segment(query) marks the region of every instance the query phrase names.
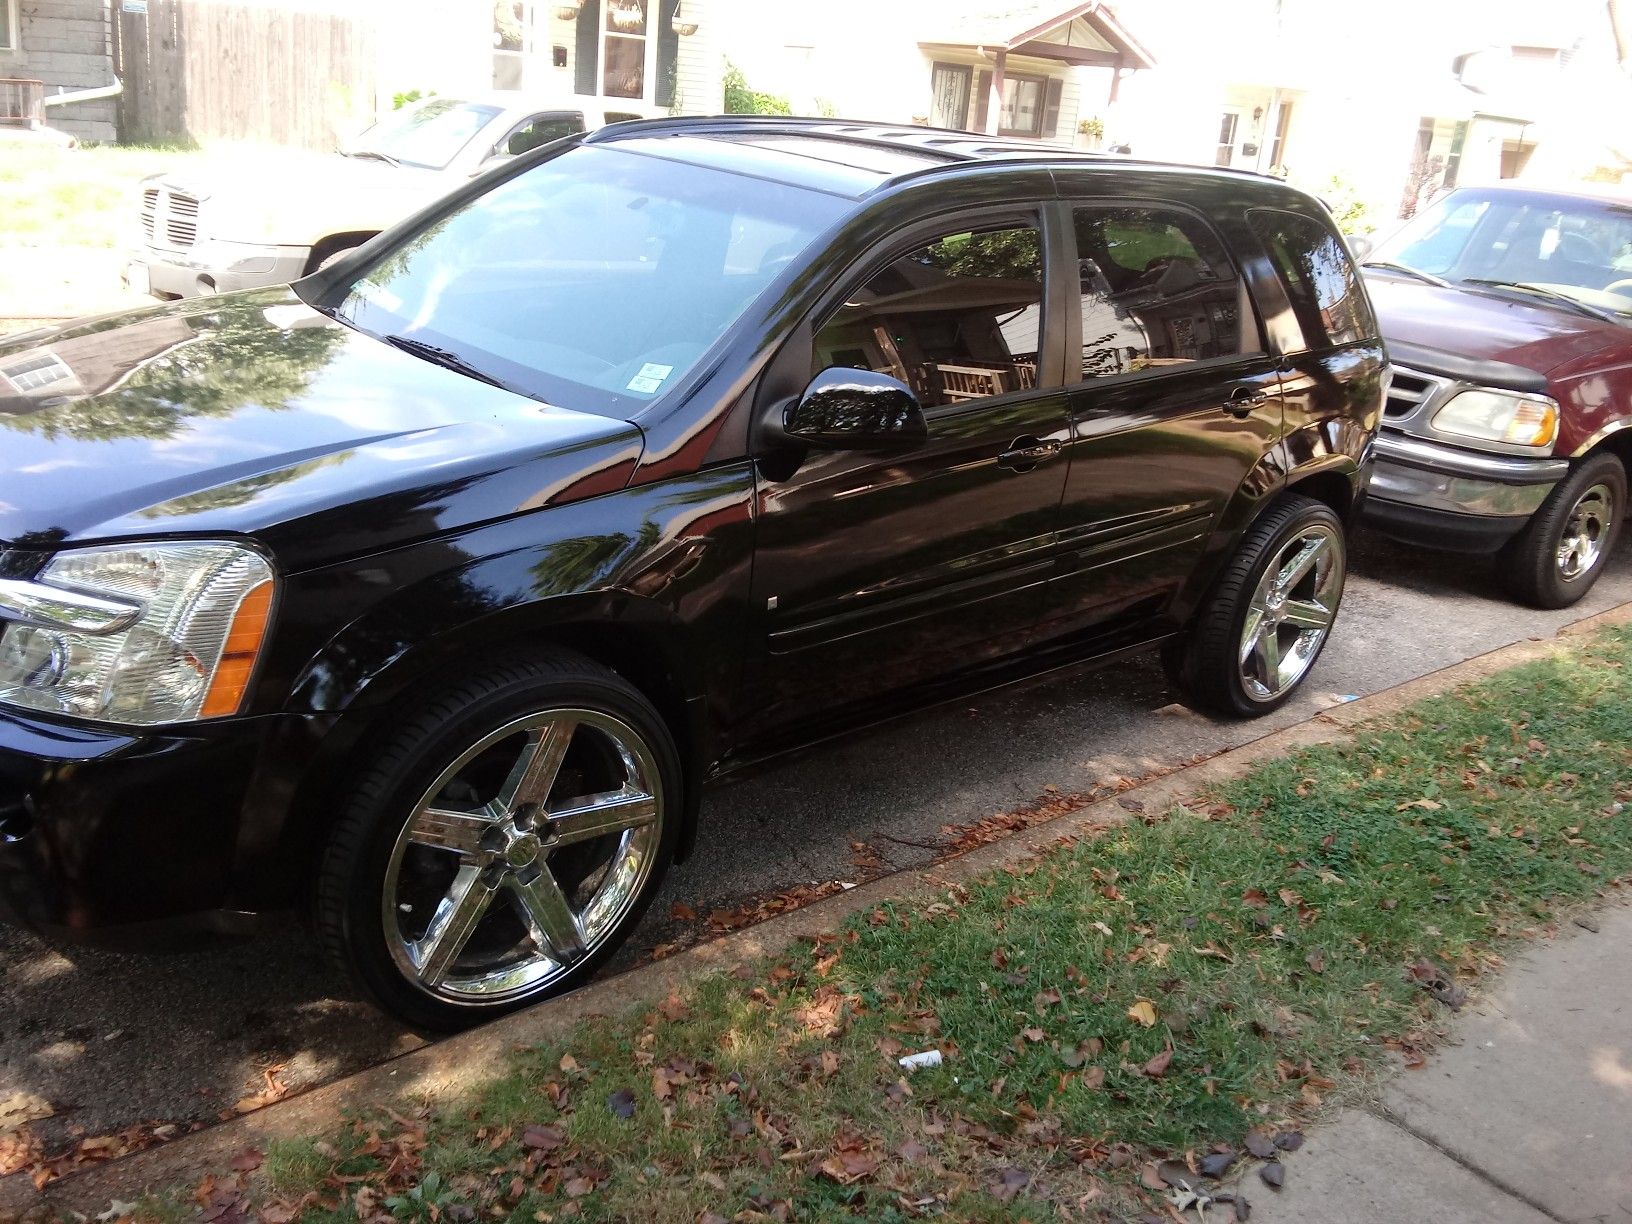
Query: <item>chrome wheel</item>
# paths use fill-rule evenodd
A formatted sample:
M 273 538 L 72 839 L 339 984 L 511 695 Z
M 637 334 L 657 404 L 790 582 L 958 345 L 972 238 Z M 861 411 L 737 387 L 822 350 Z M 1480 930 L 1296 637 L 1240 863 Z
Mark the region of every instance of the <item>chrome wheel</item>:
M 417 802 L 392 849 L 381 899 L 383 925 L 392 961 L 408 981 L 446 1003 L 487 1006 L 545 989 L 606 941 L 638 899 L 658 859 L 664 816 L 658 770 L 651 750 L 633 728 L 613 715 L 586 709 L 560 708 L 540 712 L 502 726 L 459 755 Z
M 1305 528 L 1276 550 L 1258 582 L 1243 623 L 1238 656 L 1241 678 L 1247 694 L 1256 701 L 1275 700 L 1299 682 L 1312 664 L 1330 630 L 1340 602 L 1345 578 L 1344 543 L 1336 530 L 1318 522 Z
M 1584 492 L 1569 512 L 1557 550 L 1557 564 L 1560 577 L 1566 581 L 1573 581 L 1592 571 L 1601 559 L 1604 546 L 1613 525 L 1613 496 L 1608 486 L 1602 483 L 1593 485 Z

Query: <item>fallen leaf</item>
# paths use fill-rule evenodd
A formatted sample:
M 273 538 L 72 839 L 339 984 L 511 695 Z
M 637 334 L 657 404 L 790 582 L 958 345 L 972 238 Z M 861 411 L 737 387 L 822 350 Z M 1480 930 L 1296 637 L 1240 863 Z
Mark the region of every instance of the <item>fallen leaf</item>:
M 1031 1179 L 1023 1170 L 1011 1166 L 1005 1168 L 1000 1175 L 1000 1180 L 988 1187 L 991 1194 L 1001 1203 L 1011 1202 L 1029 1183 Z
M 1265 908 L 1268 904 L 1267 894 L 1260 888 L 1249 888 L 1242 895 L 1242 903 L 1251 908 Z
M 1306 963 L 1312 972 L 1319 974 L 1324 973 L 1326 964 L 1323 952 L 1317 948 L 1306 956 Z
M 252 1172 L 260 1168 L 264 1160 L 264 1154 L 256 1149 L 251 1148 L 233 1157 L 229 1163 L 229 1168 L 235 1172 Z
M 1260 1166 L 1259 1174 L 1264 1183 L 1274 1189 L 1278 1190 L 1284 1185 L 1284 1167 L 1277 1161 L 1271 1161 Z
M 1154 1026 L 1157 1021 L 1157 1013 L 1153 1004 L 1148 999 L 1140 999 L 1128 1009 L 1126 1013 L 1128 1017 L 1144 1027 L 1149 1028 Z
M 1273 1157 L 1276 1149 L 1273 1139 L 1264 1131 L 1255 1129 L 1248 1132 L 1245 1141 L 1245 1146 L 1251 1155 L 1261 1160 L 1266 1160 Z
M 565 1143 L 565 1133 L 563 1127 L 556 1125 L 535 1125 L 526 1127 L 522 1139 L 523 1145 L 528 1149 L 544 1152 L 554 1151 Z
M 20 1090 L 0 1098 L 0 1134 L 16 1130 L 30 1122 L 47 1119 L 54 1115 L 54 1110 L 48 1101 L 34 1093 Z
M 1172 1060 L 1174 1051 L 1169 1047 L 1150 1059 L 1143 1068 L 1143 1074 L 1152 1078 L 1160 1078 L 1165 1074 Z
M 1280 1133 L 1274 1138 L 1274 1146 L 1280 1150 L 1290 1152 L 1299 1150 L 1303 1146 L 1304 1138 L 1301 1132 L 1293 1130 Z
M 1156 1184 L 1146 1183 L 1148 1188 L 1160 1190 L 1165 1186 L 1170 1186 L 1186 1189 L 1191 1187 L 1196 1180 L 1196 1176 L 1183 1161 L 1173 1160 L 1166 1160 L 1153 1167 L 1158 1179 Z
M 634 1094 L 629 1088 L 623 1088 L 610 1093 L 607 1098 L 608 1107 L 618 1118 L 629 1119 L 634 1116 L 636 1105 Z
M 697 911 L 692 907 L 682 902 L 674 902 L 670 908 L 670 915 L 673 920 L 687 922 L 694 921 L 697 917 Z
M 1234 1150 L 1227 1149 L 1221 1152 L 1212 1152 L 1200 1159 L 1199 1164 L 1200 1171 L 1209 1178 L 1216 1180 L 1221 1179 L 1236 1159 L 1236 1154 Z
M 1424 798 L 1414 800 L 1397 805 L 1396 811 L 1401 812 L 1411 809 L 1419 809 L 1429 811 L 1438 811 L 1442 809 L 1443 805 L 1435 800 Z

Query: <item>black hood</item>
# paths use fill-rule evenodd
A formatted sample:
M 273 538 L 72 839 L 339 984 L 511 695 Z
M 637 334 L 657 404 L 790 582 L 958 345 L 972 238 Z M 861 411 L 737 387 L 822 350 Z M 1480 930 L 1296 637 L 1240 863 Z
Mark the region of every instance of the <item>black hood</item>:
M 284 288 L 162 307 L 0 342 L 0 542 L 28 549 L 135 536 L 237 534 L 259 538 L 290 570 L 390 546 L 623 485 L 640 453 L 640 432 L 629 423 L 538 402 L 421 360 L 315 312 Z

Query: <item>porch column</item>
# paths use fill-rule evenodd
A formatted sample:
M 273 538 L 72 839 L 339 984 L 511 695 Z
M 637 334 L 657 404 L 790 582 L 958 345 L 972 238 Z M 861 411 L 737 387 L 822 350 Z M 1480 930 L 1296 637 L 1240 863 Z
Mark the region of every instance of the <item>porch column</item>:
M 986 133 L 994 136 L 999 133 L 1000 128 L 1006 65 L 1006 49 L 998 49 L 995 54 L 993 68 L 990 78 L 990 85 L 987 109 Z
M 1110 80 L 1107 102 L 1107 108 L 1114 108 L 1118 100 L 1121 76 L 1125 63 L 1124 57 L 1120 53 L 1111 69 Z

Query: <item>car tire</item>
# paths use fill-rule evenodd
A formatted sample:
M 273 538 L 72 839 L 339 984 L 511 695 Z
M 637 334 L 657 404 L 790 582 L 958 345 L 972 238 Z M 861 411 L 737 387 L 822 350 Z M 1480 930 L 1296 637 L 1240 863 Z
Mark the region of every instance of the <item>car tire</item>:
M 1338 614 L 1346 575 L 1346 541 L 1341 519 L 1323 502 L 1289 493 L 1279 498 L 1250 526 L 1186 632 L 1165 645 L 1163 657 L 1171 680 L 1190 704 L 1210 712 L 1235 717 L 1255 717 L 1269 713 L 1288 701 L 1320 656 Z
M 321 257 L 312 258 L 307 269 L 308 274 L 328 268 L 350 255 L 363 245 L 368 239 L 346 243 L 321 252 Z
M 671 733 L 650 700 L 616 673 L 570 651 L 550 651 L 494 667 L 447 688 L 396 720 L 396 728 L 368 761 L 322 851 L 314 895 L 315 928 L 327 952 L 379 1006 L 417 1029 L 456 1030 L 573 989 L 589 979 L 637 925 L 675 854 L 683 808 L 681 767 Z
M 1504 586 L 1516 600 L 1538 608 L 1555 609 L 1570 606 L 1586 595 L 1601 574 L 1617 540 L 1627 505 L 1627 474 L 1620 460 L 1612 454 L 1600 453 L 1582 463 L 1552 491 L 1521 532 L 1498 553 L 1498 574 Z

